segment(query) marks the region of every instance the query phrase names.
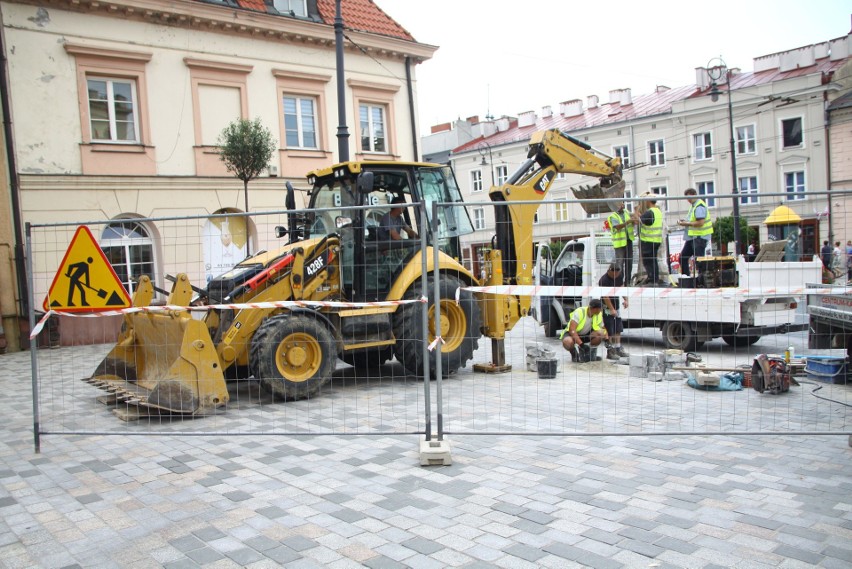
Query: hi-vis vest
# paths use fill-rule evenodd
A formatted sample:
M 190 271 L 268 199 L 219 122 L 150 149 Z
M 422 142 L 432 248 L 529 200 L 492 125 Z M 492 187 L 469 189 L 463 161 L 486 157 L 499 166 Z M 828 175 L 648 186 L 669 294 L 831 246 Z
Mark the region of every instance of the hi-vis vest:
M 617 229 L 615 227 L 616 225 L 620 225 L 625 223 L 629 217 L 629 213 L 625 211 L 623 218 L 618 212 L 614 212 L 609 215 L 608 220 L 610 225 L 610 229 L 612 237 L 612 246 L 615 248 L 627 247 L 628 237 L 627 226 Z
M 710 211 L 703 200 L 699 199 L 691 206 L 688 215 L 688 221 L 692 222 L 696 221 L 695 214 L 695 210 L 700 206 L 704 206 L 707 213 L 703 227 L 694 227 L 690 226 L 688 229 L 688 236 L 693 237 L 702 237 L 713 234 L 713 224 Z
M 568 323 L 564 329 L 560 334 L 559 338 L 562 339 L 569 330 L 571 322 L 574 318 L 574 314 L 579 314 L 579 318 L 577 326 L 577 330 L 578 332 L 584 328 L 587 320 L 589 307 L 587 306 L 582 306 L 571 312 Z M 603 315 L 601 311 L 597 315 L 592 315 L 592 325 L 591 330 L 594 331 L 603 329 Z
M 653 207 L 648 210 L 653 213 L 654 219 L 651 225 L 640 224 L 640 241 L 655 243 L 662 243 L 662 232 L 663 222 L 661 210 L 657 207 Z

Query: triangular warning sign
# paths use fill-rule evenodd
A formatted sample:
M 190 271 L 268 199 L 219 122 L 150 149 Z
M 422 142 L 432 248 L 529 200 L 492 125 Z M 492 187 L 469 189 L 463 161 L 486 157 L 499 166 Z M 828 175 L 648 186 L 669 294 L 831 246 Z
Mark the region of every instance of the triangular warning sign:
M 51 310 L 59 312 L 88 312 L 112 310 L 130 307 L 131 301 L 119 278 L 89 230 L 87 226 L 79 226 L 70 244 L 55 276 L 43 305 L 45 311 Z

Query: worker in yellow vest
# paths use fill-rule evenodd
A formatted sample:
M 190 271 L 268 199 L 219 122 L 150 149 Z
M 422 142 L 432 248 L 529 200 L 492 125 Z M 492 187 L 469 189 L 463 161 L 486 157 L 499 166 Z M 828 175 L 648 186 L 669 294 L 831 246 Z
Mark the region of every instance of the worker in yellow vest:
M 612 243 L 614 251 L 614 261 L 622 266 L 622 273 L 624 277 L 624 281 L 629 287 L 632 276 L 633 254 L 633 241 L 634 231 L 633 227 L 635 222 L 630 213 L 626 211 L 624 202 L 623 201 L 618 204 L 618 210 L 611 213 L 607 219 L 612 239 Z
M 571 355 L 573 362 L 585 362 L 601 360 L 600 357 L 593 355 L 594 349 L 603 341 L 609 338 L 603 320 L 601 299 L 592 299 L 588 306 L 582 306 L 572 311 L 567 325 L 560 335 L 564 347 Z
M 659 283 L 659 271 L 658 254 L 663 238 L 663 214 L 656 204 L 656 199 L 654 193 L 648 193 L 645 200 L 640 204 L 641 215 L 637 215 L 639 227 L 640 252 L 647 279 L 647 284 L 656 287 Z
M 697 191 L 689 187 L 684 193 L 690 205 L 686 220 L 678 220 L 678 225 L 686 228 L 683 248 L 680 255 L 681 273 L 690 276 L 690 262 L 692 258 L 704 255 L 707 244 L 713 231 L 713 224 L 710 212 L 704 200 L 697 198 Z

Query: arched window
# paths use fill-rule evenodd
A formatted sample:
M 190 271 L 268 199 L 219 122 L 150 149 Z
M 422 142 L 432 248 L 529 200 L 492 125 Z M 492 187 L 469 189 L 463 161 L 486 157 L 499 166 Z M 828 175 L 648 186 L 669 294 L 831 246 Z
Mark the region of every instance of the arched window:
M 134 220 L 124 220 L 111 223 L 102 232 L 100 245 L 113 268 L 128 292 L 132 295 L 135 291 L 136 279 L 143 275 L 148 275 L 155 283 L 153 242 L 144 226 Z

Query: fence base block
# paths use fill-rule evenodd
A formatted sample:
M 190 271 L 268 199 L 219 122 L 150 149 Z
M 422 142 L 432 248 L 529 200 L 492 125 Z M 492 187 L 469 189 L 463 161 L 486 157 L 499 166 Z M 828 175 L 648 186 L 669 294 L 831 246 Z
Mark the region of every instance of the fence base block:
M 433 438 L 427 441 L 424 435 L 420 441 L 420 466 L 447 465 L 452 465 L 449 442 L 445 439 L 440 441 Z

